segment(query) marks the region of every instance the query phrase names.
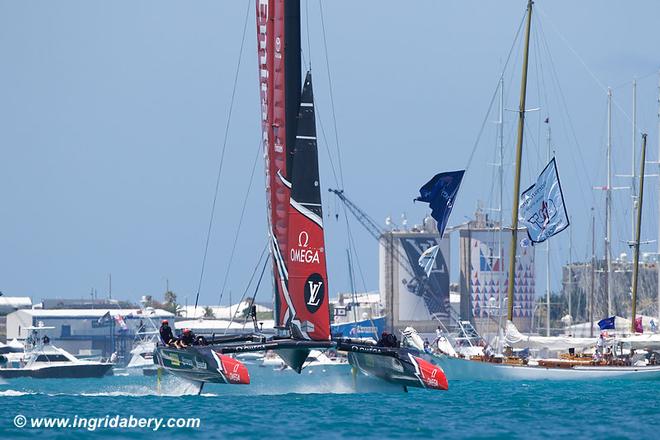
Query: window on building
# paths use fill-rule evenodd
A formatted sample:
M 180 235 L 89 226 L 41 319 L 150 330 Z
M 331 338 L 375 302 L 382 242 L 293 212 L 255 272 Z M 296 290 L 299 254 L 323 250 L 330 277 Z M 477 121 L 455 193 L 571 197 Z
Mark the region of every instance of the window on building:
M 69 325 L 62 325 L 61 328 L 61 337 L 70 337 L 71 335 L 71 326 Z

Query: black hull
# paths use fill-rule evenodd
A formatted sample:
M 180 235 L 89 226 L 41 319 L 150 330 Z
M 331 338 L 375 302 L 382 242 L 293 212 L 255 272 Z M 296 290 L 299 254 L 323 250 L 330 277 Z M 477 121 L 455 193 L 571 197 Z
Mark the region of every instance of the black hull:
M 184 379 L 196 382 L 224 383 L 229 383 L 222 367 L 218 362 L 212 352 L 210 347 L 190 347 L 181 349 L 166 347 L 157 347 L 153 357 L 154 363 L 167 372 L 175 375 Z
M 227 361 L 227 355 L 272 350 L 276 351 L 291 368 L 300 373 L 310 350 L 315 349 L 323 350 L 335 346 L 333 341 L 312 341 L 287 339 L 273 339 L 260 341 L 257 337 L 247 337 L 243 336 L 242 339 L 237 337 L 227 338 L 221 342 L 214 339 L 208 346 L 196 346 L 179 349 L 171 347 L 158 346 L 154 354 L 154 363 L 170 373 L 185 379 L 196 382 L 227 383 L 233 383 L 227 375 L 227 369 L 222 360 Z M 239 361 L 232 359 L 230 363 L 244 365 Z M 244 367 L 246 375 L 248 369 Z
M 350 364 L 366 375 L 377 377 L 391 383 L 400 385 L 404 387 L 411 387 L 441 389 L 446 389 L 446 378 L 441 368 L 429 364 L 424 361 L 417 350 L 394 347 L 383 347 L 365 344 L 339 341 L 336 349 L 348 352 L 348 359 Z M 440 383 L 435 379 L 437 375 Z M 429 374 L 433 375 L 432 379 Z
M 46 379 L 85 378 L 99 378 L 108 375 L 112 375 L 112 364 L 93 364 L 89 365 L 70 365 L 52 366 L 35 369 L 18 368 L 4 369 L 0 369 L 0 378 L 7 378 L 5 379 L 28 377 L 42 379 Z

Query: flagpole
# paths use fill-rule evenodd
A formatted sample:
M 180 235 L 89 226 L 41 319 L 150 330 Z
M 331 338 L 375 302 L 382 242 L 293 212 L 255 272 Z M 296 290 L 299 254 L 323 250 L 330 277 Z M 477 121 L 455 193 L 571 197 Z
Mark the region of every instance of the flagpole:
M 508 276 L 508 281 L 507 320 L 513 321 L 514 298 L 515 278 L 515 268 L 517 244 L 518 214 L 520 190 L 521 165 L 522 155 L 526 94 L 529 47 L 533 1 L 528 0 L 526 28 L 525 35 L 525 47 L 524 49 L 519 114 L 517 136 L 516 157 L 514 187 L 512 217 L 512 233 L 510 247 L 510 254 Z
M 631 332 L 636 333 L 636 327 L 635 323 L 636 319 L 636 308 L 638 281 L 639 252 L 640 248 L 641 225 L 642 215 L 643 195 L 644 183 L 645 163 L 646 149 L 647 133 L 642 133 L 642 148 L 640 162 L 639 189 L 636 227 L 635 234 L 635 241 L 633 242 L 634 250 L 634 264 L 633 271 L 632 294 L 632 309 Z

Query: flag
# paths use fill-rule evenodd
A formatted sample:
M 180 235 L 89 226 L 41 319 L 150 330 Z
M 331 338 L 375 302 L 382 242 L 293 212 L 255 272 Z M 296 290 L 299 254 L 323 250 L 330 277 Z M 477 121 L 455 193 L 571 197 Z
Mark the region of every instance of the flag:
M 643 331 L 642 316 L 635 318 L 635 332 L 638 333 L 643 333 Z
M 536 182 L 521 194 L 520 199 L 519 221 L 526 227 L 529 238 L 533 243 L 540 243 L 570 226 L 562 192 L 555 160 L 554 157 L 541 173 Z
M 120 330 L 127 330 L 128 328 L 123 317 L 119 314 L 115 316 L 115 320 L 117 324 L 120 328 Z
M 418 262 L 419 266 L 423 268 L 425 273 L 427 277 L 430 277 L 431 272 L 434 266 L 437 255 L 439 251 L 439 245 L 435 245 L 430 247 L 420 255 Z
M 108 323 L 112 320 L 110 312 L 109 311 L 107 312 L 97 320 L 97 324 L 98 326 L 102 326 Z
M 600 330 L 613 329 L 615 329 L 615 316 L 605 318 L 599 321 L 598 324 Z
M 448 221 L 449 216 L 453 207 L 454 201 L 462 180 L 465 170 L 446 172 L 437 174 L 429 181 L 420 188 L 420 196 L 415 199 L 429 204 L 432 211 L 431 216 L 437 221 L 439 234 L 442 237 Z

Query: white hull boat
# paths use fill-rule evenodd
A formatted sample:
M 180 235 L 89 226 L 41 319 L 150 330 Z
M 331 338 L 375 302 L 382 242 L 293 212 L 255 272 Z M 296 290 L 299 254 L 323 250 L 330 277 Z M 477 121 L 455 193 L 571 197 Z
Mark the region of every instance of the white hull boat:
M 446 356 L 434 356 L 428 355 L 430 361 L 441 366 L 450 380 L 474 380 L 478 381 L 497 380 L 593 380 L 611 379 L 632 380 L 660 380 L 660 365 L 648 366 L 578 366 L 557 368 L 534 365 L 513 365 L 471 360 Z

